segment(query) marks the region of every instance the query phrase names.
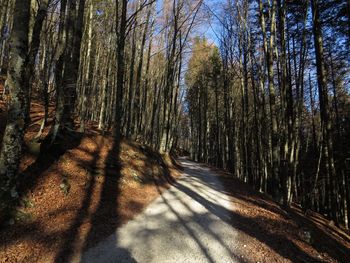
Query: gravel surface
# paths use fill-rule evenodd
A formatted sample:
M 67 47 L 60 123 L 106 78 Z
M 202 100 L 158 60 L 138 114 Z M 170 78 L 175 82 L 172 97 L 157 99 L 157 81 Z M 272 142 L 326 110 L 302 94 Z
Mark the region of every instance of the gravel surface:
M 223 186 L 214 172 L 202 165 L 183 159 L 179 159 L 184 168 L 183 175 L 170 189 L 164 192 L 141 213 L 137 217 L 120 228 L 112 235 L 81 255 L 75 255 L 73 262 L 119 262 L 159 263 L 168 262 L 220 262 L 227 263 L 244 261 L 238 254 L 240 245 L 238 241 L 238 231 L 229 224 L 232 203 L 226 194 Z

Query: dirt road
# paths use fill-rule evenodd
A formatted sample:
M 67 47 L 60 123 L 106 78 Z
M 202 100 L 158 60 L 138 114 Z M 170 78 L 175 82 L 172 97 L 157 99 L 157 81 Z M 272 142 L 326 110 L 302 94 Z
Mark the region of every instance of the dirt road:
M 214 172 L 204 166 L 184 159 L 179 159 L 184 168 L 183 175 L 170 189 L 166 191 L 146 208 L 145 211 L 119 229 L 114 234 L 81 255 L 76 255 L 73 262 L 138 262 L 142 263 L 185 262 L 243 262 L 239 255 L 238 231 L 229 224 L 230 218 L 229 210 L 232 203 L 226 194 L 223 186 Z

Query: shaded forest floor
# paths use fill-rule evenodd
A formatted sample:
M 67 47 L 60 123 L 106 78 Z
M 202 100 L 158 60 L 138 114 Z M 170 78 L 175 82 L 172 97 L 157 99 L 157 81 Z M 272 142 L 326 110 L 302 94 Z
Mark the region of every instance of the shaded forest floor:
M 233 205 L 232 218 L 232 225 L 241 232 L 240 241 L 246 245 L 241 252 L 245 259 L 249 259 L 248 262 L 350 262 L 350 236 L 349 231 L 336 227 L 333 222 L 329 220 L 317 213 L 310 211 L 305 215 L 296 203 L 289 210 L 284 210 L 269 197 L 252 189 L 249 185 L 233 178 L 231 174 L 212 168 L 215 171 L 219 173 L 226 189 L 226 193 L 232 198 Z
M 91 126 L 86 134 L 75 133 L 64 139 L 49 152 L 40 153 L 38 144 L 31 142 L 39 129 L 44 107 L 37 103 L 33 103 L 31 114 L 32 122 L 25 137 L 26 145 L 24 156 L 20 167 L 19 188 L 23 194 L 21 204 L 17 214 L 17 222 L 0 229 L 0 262 L 68 262 L 74 250 L 85 250 L 113 233 L 117 227 L 129 220 L 139 213 L 160 194 L 157 188 L 165 189 L 171 186 L 173 179 L 181 174 L 173 161 L 146 147 L 136 143 L 124 140 L 120 148 L 120 153 L 116 153 L 112 136 L 101 136 L 97 130 Z M 240 252 L 248 262 L 350 262 L 350 234 L 335 226 L 325 218 L 315 213 L 309 213 L 306 217 L 296 205 L 287 211 L 282 209 L 268 197 L 253 190 L 247 185 L 234 179 L 229 174 L 213 168 L 220 174 L 228 195 L 232 197 L 232 225 L 241 232 L 240 239 L 245 245 Z M 5 123 L 5 103 L 0 99 L 0 144 Z M 53 123 L 50 117 L 48 125 Z M 115 158 L 120 155 L 120 162 Z

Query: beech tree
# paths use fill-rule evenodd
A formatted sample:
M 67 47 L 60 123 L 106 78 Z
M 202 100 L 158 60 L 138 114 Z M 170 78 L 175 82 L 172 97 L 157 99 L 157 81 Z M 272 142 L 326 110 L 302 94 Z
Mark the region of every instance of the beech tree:
M 26 127 L 39 125 L 37 134 L 33 140 L 41 145 L 41 154 L 63 142 L 65 137 L 87 132 L 92 128 L 98 129 L 104 134 L 111 133 L 118 143 L 123 137 L 135 140 L 167 153 L 176 146 L 182 109 L 181 104 L 183 96 L 182 85 L 184 55 L 203 0 L 182 0 L 162 2 L 161 13 L 157 9 L 155 0 L 132 1 L 66 0 L 53 1 L 49 0 L 29 1 L 0 0 L 0 62 L 1 72 L 7 72 L 5 89 L 1 97 L 6 102 L 8 115 L 6 128 L 2 141 L 0 158 L 1 192 L 1 211 L 6 210 L 14 205 L 18 195 L 16 189 L 18 168 L 21 160 L 21 154 L 24 142 L 23 138 Z M 44 107 L 43 119 L 40 124 L 30 121 L 30 107 L 33 100 L 37 103 L 42 103 Z M 54 106 L 53 122 L 47 122 L 51 117 L 49 110 L 50 105 Z
M 6 105 L 7 121 L 1 144 L 0 161 L 0 213 L 13 207 L 17 198 L 16 182 L 26 128 L 36 129 L 35 143 L 41 144 L 41 153 L 62 143 L 67 136 L 83 135 L 93 130 L 107 136 L 113 136 L 117 144 L 124 138 L 145 144 L 164 153 L 174 152 L 180 148 L 189 152 L 193 160 L 205 162 L 230 171 L 237 178 L 250 184 L 258 190 L 269 194 L 286 207 L 293 202 L 300 203 L 304 210 L 312 209 L 325 214 L 339 224 L 349 225 L 350 207 L 349 152 L 349 51 L 349 1 L 303 0 L 296 1 L 276 0 L 225 0 L 215 5 L 214 11 L 201 0 L 123 0 L 119 1 L 109 0 L 0 0 L 0 72 L 7 82 L 0 97 Z M 217 38 L 213 41 L 199 36 L 208 11 L 217 24 L 212 28 Z M 44 110 L 41 122 L 30 121 L 30 102 L 42 104 Z
M 7 108 L 7 122 L 5 131 L 2 140 L 2 144 L 0 154 L 0 213 L 1 217 L 7 216 L 11 207 L 18 196 L 16 188 L 17 171 L 22 152 L 22 147 L 28 107 L 28 102 L 29 88 L 24 81 L 27 68 L 26 62 L 28 53 L 28 40 L 30 12 L 30 0 L 16 0 L 13 13 L 13 27 L 9 41 L 10 47 L 7 78 L 6 82 L 9 90 Z
M 348 66 L 347 35 L 343 33 L 345 26 L 333 20 L 345 6 L 341 1 L 285 1 L 281 0 L 267 1 L 262 0 L 256 1 L 236 0 L 223 3 L 219 14 L 217 10 L 210 10 L 219 25 L 218 34 L 220 55 L 217 63 L 219 75 L 212 76 L 208 72 L 214 66 L 205 50 L 214 50 L 216 46 L 209 46 L 206 40 L 201 44 L 196 40 L 193 47 L 186 80 L 188 113 L 184 113 L 190 121 L 190 142 L 185 138 L 180 138 L 180 146 L 185 144 L 193 159 L 228 169 L 238 178 L 252 185 L 258 190 L 269 193 L 279 202 L 288 207 L 292 201 L 300 203 L 304 210 L 312 209 L 325 214 L 337 223 L 349 227 L 349 179 L 346 175 L 348 154 L 342 145 L 347 145 L 345 138 L 348 134 L 339 117 L 338 91 L 342 93 L 343 98 L 349 98 Z M 213 95 L 218 94 L 212 101 L 209 87 L 216 82 Z M 344 70 L 335 71 L 334 57 Z M 347 111 L 349 106 L 342 103 L 342 111 Z M 340 39 L 335 41 L 333 35 L 337 35 Z M 181 134 L 187 134 L 185 126 Z

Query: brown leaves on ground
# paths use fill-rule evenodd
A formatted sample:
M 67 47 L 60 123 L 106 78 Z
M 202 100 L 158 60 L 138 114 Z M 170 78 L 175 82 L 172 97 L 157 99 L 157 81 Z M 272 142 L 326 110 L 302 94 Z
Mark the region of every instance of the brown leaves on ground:
M 286 211 L 265 195 L 253 190 L 250 186 L 238 180 L 232 178 L 232 175 L 221 172 L 221 178 L 224 182 L 227 193 L 232 197 L 233 206 L 232 213 L 232 225 L 239 230 L 241 234 L 239 238 L 242 244 L 247 244 L 239 250 L 244 254 L 244 262 L 346 262 L 350 262 L 350 237 L 346 231 L 334 226 L 331 222 L 319 214 L 311 212 L 306 216 L 302 213 L 301 209 L 295 205 Z
M 88 135 L 73 133 L 60 139 L 60 144 L 54 145 L 48 152 L 32 151 L 34 147 L 40 149 L 40 144 L 36 145 L 31 139 L 36 135 L 43 115 L 42 106 L 38 104 L 32 104 L 31 118 L 32 122 L 25 137 L 26 145 L 26 151 L 20 166 L 19 189 L 23 195 L 18 220 L 14 225 L 3 227 L 0 231 L 0 262 L 68 262 L 74 252 L 86 249 L 114 232 L 116 227 L 131 219 L 157 197 L 162 189 L 169 186 L 172 176 L 178 175 L 174 167 L 170 167 L 168 158 L 164 159 L 160 154 L 147 147 L 131 142 L 123 141 L 119 147 L 118 153 L 113 149 L 114 143 L 112 136 L 101 136 L 95 132 Z M 1 126 L 5 115 L 0 113 Z M 0 128 L 0 137 L 4 127 Z M 2 113 L 4 113 L 4 108 L 2 103 Z
M 159 188 L 166 187 L 170 172 L 159 154 L 138 144 L 125 141 L 121 144 L 120 164 L 106 161 L 112 145 L 113 138 L 96 135 L 83 136 L 77 146 L 71 141 L 72 146 L 64 150 L 39 156 L 36 160 L 31 160 L 30 156 L 25 156 L 26 164 L 21 165 L 22 182 L 20 186 L 21 192 L 25 192 L 25 199 L 31 206 L 20 209 L 31 218 L 2 229 L 0 233 L 0 262 L 37 262 L 66 261 L 62 257 L 90 246 L 113 233 L 116 227 L 130 219 L 139 212 L 159 194 Z M 69 184 L 69 191 L 66 195 L 60 187 L 64 180 Z
M 39 104 L 33 103 L 31 113 L 32 122 L 25 137 L 27 148 L 20 167 L 21 173 L 19 189 L 24 193 L 18 223 L 0 230 L 0 262 L 53 262 L 68 261 L 71 254 L 75 251 L 84 250 L 112 233 L 116 227 L 130 219 L 160 194 L 159 190 L 170 185 L 173 176 L 179 175 L 178 167 L 171 156 L 162 156 L 148 148 L 135 143 L 124 141 L 120 147 L 119 162 L 113 147 L 113 138 L 99 135 L 91 128 L 90 135 L 74 134 L 62 139 L 62 143 L 54 147 L 52 151 L 37 154 L 40 147 L 31 141 L 38 131 L 43 114 L 43 107 Z M 306 217 L 296 205 L 286 212 L 269 198 L 253 190 L 246 184 L 234 179 L 228 174 L 222 173 L 221 178 L 225 184 L 227 193 L 232 197 L 232 225 L 241 232 L 239 244 L 247 244 L 239 249 L 244 257 L 241 262 L 350 262 L 350 239 L 347 233 L 316 213 L 310 213 Z M 6 123 L 4 102 L 0 99 L 0 138 Z M 52 122 L 50 117 L 48 125 Z M 52 106 L 50 112 L 52 116 Z

